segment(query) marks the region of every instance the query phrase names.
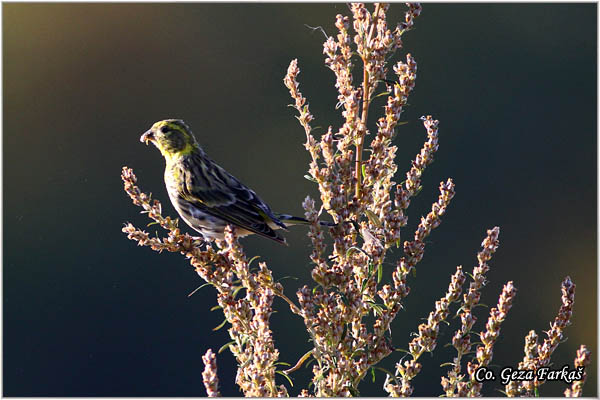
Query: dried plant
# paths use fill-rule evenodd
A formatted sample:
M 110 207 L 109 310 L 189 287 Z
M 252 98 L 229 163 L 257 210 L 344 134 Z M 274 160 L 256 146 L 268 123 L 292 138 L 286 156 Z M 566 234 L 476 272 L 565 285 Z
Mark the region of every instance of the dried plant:
M 136 205 L 141 206 L 151 219 L 167 231 L 167 237 L 154 237 L 128 223 L 123 229 L 129 238 L 156 251 L 179 252 L 187 258 L 201 278 L 216 289 L 218 306 L 223 310 L 231 341 L 220 350 L 229 349 L 239 363 L 235 381 L 245 396 L 287 396 L 289 389 L 275 381 L 276 373 L 288 378 L 310 358 L 314 359 L 312 385 L 300 391 L 300 396 L 358 396 L 358 386 L 370 369 L 392 353 L 392 324 L 410 291 L 408 283 L 424 253 L 427 238 L 439 225 L 455 193 L 451 178 L 440 183 L 440 195 L 409 240 L 401 241 L 401 231 L 407 224 L 406 211 L 412 199 L 421 189 L 421 177 L 438 149 L 438 121 L 430 116 L 422 117 L 427 139 L 401 184 L 394 181 L 397 170 L 394 137 L 409 95 L 415 87 L 417 64 L 410 54 L 392 66 L 393 75 L 390 80 L 388 62 L 396 50 L 402 48 L 402 35 L 413 27 L 415 18 L 421 13 L 421 5 L 408 3 L 404 22 L 389 27 L 386 15 L 389 5 L 376 3 L 372 12 L 363 4 L 357 3 L 350 6 L 352 17 L 337 15 L 335 25 L 339 33 L 324 42 L 325 64 L 334 72 L 338 101 L 344 121 L 339 128 L 330 127 L 320 138 L 315 137 L 311 124 L 314 118 L 299 88 L 298 78 L 300 71 L 297 60 L 290 62 L 284 82 L 289 90 L 306 136 L 305 147 L 311 158 L 309 169 L 310 178 L 318 185 L 321 203 L 307 196 L 303 203 L 311 242 L 312 279 L 318 284 L 314 289 L 304 286 L 297 290 L 297 303 L 286 297 L 281 284 L 274 281 L 271 271 L 264 262 L 252 270 L 233 227 L 227 228 L 224 240 L 205 242 L 179 231 L 177 220 L 162 216 L 160 203 L 141 192 L 131 169 L 124 166 L 122 176 L 126 191 Z M 475 370 L 490 365 L 502 322 L 506 319 L 516 293 L 512 281 L 505 284 L 496 306 L 490 310 L 487 323 L 473 354 L 472 330 L 476 320 L 474 313 L 484 287 L 491 257 L 498 247 L 499 227 L 487 231 L 467 292 L 461 295 L 466 278 L 460 265 L 452 276 L 446 294 L 438 301 L 426 321 L 418 326 L 416 336 L 408 345 L 407 359 L 398 362 L 394 373 L 388 371 L 383 390 L 394 396 L 406 396 L 414 392 L 410 382 L 421 371 L 420 356 L 436 349 L 440 323 L 447 321 L 454 303 L 459 303 L 460 326 L 451 341 L 458 355 L 448 365 L 452 367 L 441 380 L 441 391 L 447 396 L 480 396 L 482 384 L 475 379 Z M 275 347 L 269 319 L 275 295 L 284 299 L 293 313 L 303 319 L 312 348 L 292 367 L 284 371 L 278 370 L 279 351 Z M 571 316 L 575 286 L 567 276 L 563 284 L 563 304 L 546 340 L 540 345 L 533 330 L 526 338 L 525 355 L 520 367 L 536 370 L 547 365 Z M 209 397 L 219 395 L 215 353 L 209 349 L 203 357 L 205 368 L 202 377 Z M 371 103 L 380 88 L 388 96 L 384 111 L 371 132 L 368 126 Z M 401 245 L 405 254 L 395 263 L 389 283 L 385 282 L 383 268 L 389 249 Z M 506 385 L 507 395 L 533 394 L 542 382 L 536 381 Z M 582 346 L 575 361 L 577 367 L 589 363 L 589 352 Z M 335 221 L 335 226 L 325 227 L 317 222 L 324 211 Z M 567 391 L 569 395 L 581 395 L 582 380 Z M 360 70 L 360 81 L 355 84 L 354 72 Z M 331 237 L 333 246 L 326 246 L 326 235 Z
M 581 345 L 577 352 L 576 357 L 574 361 L 574 366 L 577 368 L 585 368 L 590 362 L 590 358 L 591 354 L 585 345 Z M 581 397 L 582 393 L 583 385 L 587 377 L 587 373 L 583 372 L 583 376 L 581 380 L 577 380 L 573 382 L 572 386 L 565 390 L 565 397 Z
M 205 369 L 202 374 L 204 383 L 207 393 L 208 397 L 219 397 L 218 384 L 217 370 L 216 361 L 216 357 L 214 353 L 211 349 L 208 349 L 205 354 L 202 358 L 205 365 Z
M 541 368 L 546 367 L 550 364 L 550 357 L 563 338 L 563 330 L 570 324 L 570 320 L 573 310 L 575 290 L 575 285 L 568 275 L 562 283 L 561 287 L 562 295 L 562 305 L 554 322 L 550 324 L 551 328 L 547 333 L 547 337 L 542 344 L 538 344 L 538 337 L 534 331 L 530 331 L 526 338 L 525 349 L 525 356 L 523 360 L 519 365 L 519 369 L 525 369 L 537 371 Z M 513 381 L 506 385 L 506 392 L 508 396 L 513 397 L 519 395 L 523 395 L 527 396 L 538 395 L 538 387 L 545 382 L 536 378 L 535 380 Z M 578 365 L 578 360 L 586 357 L 578 352 L 578 356 L 575 362 L 576 366 L 582 366 L 584 365 L 583 361 Z M 576 389 L 571 393 L 581 393 L 582 380 Z M 589 351 L 587 357 L 589 363 Z M 581 345 L 585 351 L 585 346 Z

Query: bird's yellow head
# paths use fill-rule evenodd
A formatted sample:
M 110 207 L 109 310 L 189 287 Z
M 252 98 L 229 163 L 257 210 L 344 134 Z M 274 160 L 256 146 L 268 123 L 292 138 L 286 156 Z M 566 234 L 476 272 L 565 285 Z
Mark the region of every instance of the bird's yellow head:
M 198 145 L 188 126 L 181 120 L 170 119 L 157 122 L 147 131 L 140 137 L 140 141 L 147 144 L 151 142 L 158 148 L 167 160 L 176 156 L 189 154 L 198 148 Z

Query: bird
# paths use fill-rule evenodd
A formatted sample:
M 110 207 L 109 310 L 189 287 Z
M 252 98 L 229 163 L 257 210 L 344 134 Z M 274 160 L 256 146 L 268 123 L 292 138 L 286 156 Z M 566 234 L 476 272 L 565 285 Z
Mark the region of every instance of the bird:
M 284 237 L 275 232 L 280 229 L 286 230 L 289 225 L 310 224 L 306 219 L 286 214 L 277 214 L 252 190 L 209 158 L 198 142 L 187 124 L 182 119 L 165 119 L 157 122 L 139 138 L 142 143 L 155 145 L 166 161 L 164 180 L 170 200 L 176 211 L 186 224 L 201 234 L 205 240 L 223 239 L 226 225 L 234 226 L 238 237 L 256 234 L 283 244 L 287 244 Z M 330 223 L 320 222 L 326 225 Z

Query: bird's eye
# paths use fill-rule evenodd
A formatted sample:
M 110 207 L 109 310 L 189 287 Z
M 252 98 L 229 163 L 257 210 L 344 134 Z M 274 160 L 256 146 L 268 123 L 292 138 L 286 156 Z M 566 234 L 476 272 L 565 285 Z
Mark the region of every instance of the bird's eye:
M 167 133 L 168 131 L 168 127 L 166 126 L 164 126 L 160 129 L 162 133 Z

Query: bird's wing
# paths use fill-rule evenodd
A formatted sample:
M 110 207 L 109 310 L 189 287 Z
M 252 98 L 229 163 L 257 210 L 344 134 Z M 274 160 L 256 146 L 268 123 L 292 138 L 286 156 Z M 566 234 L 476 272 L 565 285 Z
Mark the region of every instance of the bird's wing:
M 275 224 L 285 229 L 285 225 L 275 216 L 267 205 L 254 192 L 209 159 L 203 157 L 203 159 L 190 161 L 183 170 L 183 195 L 185 199 L 201 208 L 206 212 L 227 222 L 279 242 L 283 242 L 282 238 L 270 227 L 269 223 Z

